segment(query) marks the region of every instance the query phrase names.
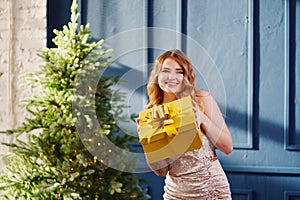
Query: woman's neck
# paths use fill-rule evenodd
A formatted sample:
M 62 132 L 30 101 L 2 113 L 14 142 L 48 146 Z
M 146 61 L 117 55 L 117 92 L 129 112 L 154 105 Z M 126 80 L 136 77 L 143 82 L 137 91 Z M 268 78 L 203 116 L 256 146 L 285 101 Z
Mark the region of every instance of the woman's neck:
M 167 103 L 178 99 L 178 96 L 174 93 L 168 93 L 164 92 L 163 100 L 162 103 Z

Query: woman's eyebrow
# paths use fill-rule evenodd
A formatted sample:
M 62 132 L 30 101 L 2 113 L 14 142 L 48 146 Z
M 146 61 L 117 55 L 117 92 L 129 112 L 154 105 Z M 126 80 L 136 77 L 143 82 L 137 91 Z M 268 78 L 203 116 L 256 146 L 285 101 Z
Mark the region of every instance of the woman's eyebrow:
M 183 68 L 181 67 L 175 67 L 175 70 L 178 71 L 183 71 Z M 171 67 L 166 66 L 164 67 L 161 68 L 163 69 L 171 70 Z

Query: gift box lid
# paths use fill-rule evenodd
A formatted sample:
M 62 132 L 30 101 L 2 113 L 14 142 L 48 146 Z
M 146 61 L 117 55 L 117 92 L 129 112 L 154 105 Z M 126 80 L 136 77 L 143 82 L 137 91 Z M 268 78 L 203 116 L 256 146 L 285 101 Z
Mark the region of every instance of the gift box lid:
M 139 113 L 140 123 L 140 142 L 143 144 L 163 139 L 166 137 L 172 137 L 176 135 L 181 132 L 187 131 L 193 129 L 197 132 L 197 127 L 195 119 L 195 115 L 193 109 L 192 101 L 190 95 L 177 100 L 160 105 L 154 107 L 149 109 L 144 110 Z

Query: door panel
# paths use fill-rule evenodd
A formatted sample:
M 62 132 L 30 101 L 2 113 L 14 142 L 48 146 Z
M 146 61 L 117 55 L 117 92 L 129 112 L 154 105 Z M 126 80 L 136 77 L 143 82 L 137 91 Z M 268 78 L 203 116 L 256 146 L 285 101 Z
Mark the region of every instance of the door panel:
M 126 114 L 138 113 L 147 104 L 147 98 L 145 94 L 145 87 L 150 70 L 156 57 L 165 50 L 173 48 L 183 49 L 190 58 L 195 68 L 196 74 L 197 87 L 209 90 L 216 99 L 223 113 L 233 137 L 234 145 L 234 151 L 229 155 L 218 152 L 219 159 L 226 172 L 231 186 L 233 199 L 255 199 L 259 200 L 272 199 L 300 199 L 300 71 L 300 22 L 300 0 L 229 0 L 215 1 L 203 0 L 195 1 L 176 0 L 172 1 L 168 0 L 143 1 L 137 0 L 100 0 L 98 1 L 80 1 L 80 6 L 82 17 L 82 23 L 91 22 L 92 35 L 95 40 L 106 39 L 105 45 L 114 50 L 112 54 L 114 62 L 104 73 L 111 74 L 120 74 L 128 83 L 118 85 L 127 95 L 126 103 L 131 105 Z M 154 200 L 162 199 L 164 179 L 156 176 L 151 172 L 136 174 L 149 180 L 149 184 L 145 186 Z M 130 130 L 136 135 L 134 122 L 121 125 Z M 142 172 L 149 170 L 144 163 Z M 142 151 L 141 145 L 137 147 Z
M 252 127 L 253 111 L 253 82 L 254 78 L 253 69 L 253 22 L 253 1 L 244 1 L 236 0 L 234 1 L 222 1 L 222 4 L 218 1 L 191 1 L 188 5 L 187 31 L 190 38 L 194 38 L 207 52 L 215 64 L 214 66 L 202 64 L 200 60 L 193 63 L 200 63 L 195 66 L 198 71 L 202 72 L 207 89 L 216 97 L 218 102 L 221 107 L 227 121 L 230 125 L 230 129 L 234 138 L 235 148 L 251 149 L 254 148 Z M 214 76 L 216 72 L 210 73 L 211 68 L 217 68 L 214 70 L 221 74 L 221 84 L 216 85 L 216 79 Z M 190 46 L 188 42 L 187 47 L 188 55 L 197 58 L 199 53 L 193 49 L 189 49 Z M 221 92 L 225 95 L 220 96 Z

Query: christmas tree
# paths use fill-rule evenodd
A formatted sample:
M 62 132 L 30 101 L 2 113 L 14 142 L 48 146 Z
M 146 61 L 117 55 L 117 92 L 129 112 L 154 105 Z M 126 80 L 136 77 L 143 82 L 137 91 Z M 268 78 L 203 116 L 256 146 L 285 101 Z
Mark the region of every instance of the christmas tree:
M 17 129 L 3 131 L 2 133 L 16 136 L 16 142 L 9 144 L 3 144 L 11 147 L 12 151 L 5 155 L 9 162 L 4 171 L 0 176 L 0 199 L 115 199 L 149 199 L 140 186 L 140 179 L 129 171 L 134 168 L 134 158 L 130 158 L 129 154 L 120 154 L 113 149 L 123 149 L 130 153 L 130 145 L 136 138 L 125 133 L 117 126 L 117 120 L 122 119 L 122 110 L 126 107 L 122 103 L 122 92 L 114 90 L 112 86 L 120 80 L 118 76 L 103 76 L 103 70 L 111 64 L 108 50 L 102 47 L 104 41 L 91 42 L 89 24 L 78 26 L 78 19 L 80 15 L 77 2 L 74 0 L 71 7 L 71 16 L 70 21 L 61 31 L 53 30 L 56 36 L 53 40 L 57 48 L 48 48 L 37 53 L 45 62 L 39 71 L 26 74 L 27 87 L 38 87 L 40 92 L 23 103 L 30 115 Z M 19 139 L 24 133 L 27 137 L 27 141 Z

